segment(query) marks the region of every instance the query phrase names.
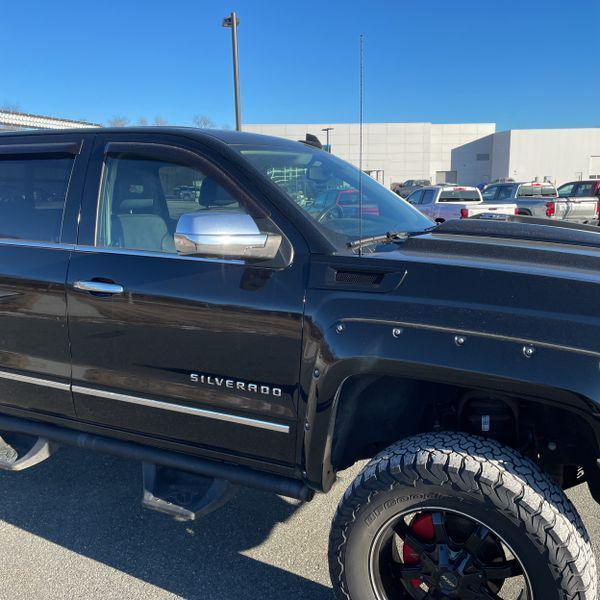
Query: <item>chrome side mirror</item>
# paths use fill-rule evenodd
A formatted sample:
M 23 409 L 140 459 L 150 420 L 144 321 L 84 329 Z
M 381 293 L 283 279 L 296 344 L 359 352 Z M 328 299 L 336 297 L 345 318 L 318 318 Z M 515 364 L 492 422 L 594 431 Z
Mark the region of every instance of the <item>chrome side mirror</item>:
M 222 257 L 249 260 L 266 260 L 275 258 L 281 244 L 282 239 L 279 234 L 267 233 L 261 233 L 252 217 L 246 213 L 226 211 L 201 210 L 196 212 L 183 214 L 179 219 L 174 237 L 176 249 L 180 255 L 191 256 Z

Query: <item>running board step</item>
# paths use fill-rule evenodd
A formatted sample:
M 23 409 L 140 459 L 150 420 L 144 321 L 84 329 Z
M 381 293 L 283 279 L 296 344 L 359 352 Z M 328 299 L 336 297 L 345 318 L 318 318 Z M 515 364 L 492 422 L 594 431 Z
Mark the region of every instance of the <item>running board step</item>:
M 38 437 L 33 444 L 25 442 L 25 449 L 21 450 L 21 439 L 12 440 L 8 436 L 4 435 L 4 437 L 0 437 L 0 470 L 16 472 L 30 468 L 48 459 L 56 450 L 56 446 L 47 439 L 42 437 Z M 27 436 L 28 440 L 32 439 Z
M 264 471 L 255 470 L 245 466 L 206 459 L 201 457 L 96 434 L 92 434 L 58 425 L 15 417 L 0 413 L 0 432 L 7 431 L 46 439 L 58 445 L 66 445 L 108 454 L 131 460 L 155 464 L 215 479 L 225 479 L 235 484 L 263 490 L 304 501 L 310 501 L 315 493 L 302 480 Z
M 143 463 L 143 484 L 144 490 L 142 504 L 146 508 L 171 515 L 178 520 L 190 521 L 199 519 L 218 509 L 228 502 L 236 493 L 239 486 L 223 479 L 212 478 L 150 463 Z

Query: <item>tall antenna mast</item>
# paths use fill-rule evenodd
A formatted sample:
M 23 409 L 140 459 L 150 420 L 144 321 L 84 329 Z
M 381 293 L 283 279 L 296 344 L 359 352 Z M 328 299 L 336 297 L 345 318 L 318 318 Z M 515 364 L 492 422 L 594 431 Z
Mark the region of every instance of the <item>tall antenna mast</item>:
M 359 239 L 363 239 L 363 184 L 363 98 L 364 97 L 363 90 L 364 84 L 363 80 L 364 76 L 364 34 L 360 35 L 359 51 L 360 55 L 359 66 L 359 148 L 359 232 Z M 359 245 L 358 252 L 360 257 L 362 254 L 362 245 Z

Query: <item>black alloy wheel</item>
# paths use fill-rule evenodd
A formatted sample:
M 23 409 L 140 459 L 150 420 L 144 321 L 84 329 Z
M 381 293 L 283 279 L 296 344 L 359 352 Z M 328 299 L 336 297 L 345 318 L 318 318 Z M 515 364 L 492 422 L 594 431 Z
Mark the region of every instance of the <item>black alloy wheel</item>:
M 378 599 L 385 600 L 400 598 L 411 598 L 417 600 L 444 598 L 455 598 L 467 600 L 532 600 L 530 581 L 521 562 L 502 538 L 486 526 L 466 515 L 454 511 L 433 508 L 429 510 L 412 511 L 396 516 L 384 525 L 376 537 L 371 550 L 370 573 Z

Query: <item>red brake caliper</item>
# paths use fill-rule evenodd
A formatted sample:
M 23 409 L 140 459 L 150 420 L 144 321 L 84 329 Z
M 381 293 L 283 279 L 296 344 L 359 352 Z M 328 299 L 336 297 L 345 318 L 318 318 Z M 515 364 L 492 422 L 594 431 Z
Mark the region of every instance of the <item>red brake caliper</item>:
M 414 519 L 409 528 L 412 534 L 414 534 L 420 541 L 432 541 L 435 537 L 433 522 L 431 514 L 422 514 Z M 403 544 L 403 560 L 406 565 L 415 565 L 420 563 L 420 557 L 418 553 L 406 543 Z M 414 588 L 419 587 L 422 583 L 420 579 L 414 579 L 410 581 Z

